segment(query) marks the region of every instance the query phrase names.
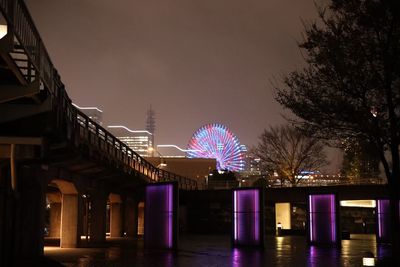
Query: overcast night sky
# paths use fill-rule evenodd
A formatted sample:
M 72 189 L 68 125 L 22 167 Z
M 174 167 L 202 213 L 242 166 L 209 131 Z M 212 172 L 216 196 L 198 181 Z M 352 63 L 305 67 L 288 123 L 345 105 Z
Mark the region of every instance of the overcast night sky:
M 27 4 L 55 66 L 58 70 L 73 102 L 81 106 L 99 106 L 103 111 L 103 125 L 118 124 L 134 129 L 144 129 L 147 109 L 151 103 L 156 113 L 156 144 L 173 143 L 185 148 L 193 132 L 206 123 L 218 122 L 226 125 L 237 135 L 240 141 L 248 146 L 255 145 L 259 136 L 264 128 L 283 123 L 282 108 L 275 102 L 269 80 L 302 66 L 303 60 L 295 42 L 301 40 L 302 20 L 309 21 L 317 18 L 313 0 L 154 0 L 27 0 Z

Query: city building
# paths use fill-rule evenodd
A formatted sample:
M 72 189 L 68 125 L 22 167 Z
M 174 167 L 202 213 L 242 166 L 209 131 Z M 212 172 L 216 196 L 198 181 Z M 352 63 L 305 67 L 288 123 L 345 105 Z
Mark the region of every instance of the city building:
M 133 150 L 141 156 L 146 157 L 152 156 L 153 152 L 154 140 L 154 135 L 146 130 L 132 130 L 124 126 L 108 126 L 107 128 L 120 140 L 126 144 Z
M 95 122 L 101 125 L 102 125 L 102 115 L 103 111 L 97 107 L 81 107 L 73 103 L 73 105 L 81 111 L 91 119 Z

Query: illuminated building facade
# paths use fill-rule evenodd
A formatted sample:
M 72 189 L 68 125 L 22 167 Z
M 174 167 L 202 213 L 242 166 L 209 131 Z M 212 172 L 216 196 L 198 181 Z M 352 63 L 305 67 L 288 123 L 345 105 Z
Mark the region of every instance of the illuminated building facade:
M 120 140 L 126 144 L 133 150 L 141 156 L 148 157 L 152 155 L 152 149 L 154 145 L 154 138 L 153 134 L 148 131 L 144 130 L 132 130 L 124 126 L 108 126 L 108 129 Z
M 102 125 L 102 115 L 103 111 L 97 107 L 81 107 L 75 104 L 73 104 L 73 105 L 86 115 L 95 122 L 99 124 L 100 125 Z

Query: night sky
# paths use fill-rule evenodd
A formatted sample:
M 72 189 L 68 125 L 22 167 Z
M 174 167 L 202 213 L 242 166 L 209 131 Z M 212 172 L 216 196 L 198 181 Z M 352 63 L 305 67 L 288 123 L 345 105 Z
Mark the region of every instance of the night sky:
M 255 145 L 264 128 L 283 123 L 283 110 L 274 100 L 270 81 L 302 66 L 303 61 L 296 42 L 301 40 L 302 20 L 309 21 L 317 18 L 313 0 L 142 0 L 27 0 L 27 4 L 55 66 L 58 70 L 73 102 L 81 106 L 97 106 L 103 110 L 103 125 L 124 125 L 133 129 L 145 129 L 146 109 L 152 105 L 156 113 L 156 144 L 170 143 L 185 147 L 193 132 L 204 124 L 216 122 L 224 124 L 234 132 L 242 143 L 248 146 Z

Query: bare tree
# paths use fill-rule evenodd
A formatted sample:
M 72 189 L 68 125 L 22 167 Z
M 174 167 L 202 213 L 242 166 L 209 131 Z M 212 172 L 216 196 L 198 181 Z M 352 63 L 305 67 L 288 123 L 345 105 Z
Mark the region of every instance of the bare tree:
M 400 188 L 400 43 L 400 1 L 386 0 L 332 0 L 319 9 L 320 19 L 307 26 L 304 33 L 304 41 L 299 44 L 306 63 L 303 68 L 284 76 L 284 85 L 276 85 L 278 102 L 290 110 L 300 118 L 299 126 L 323 137 L 338 140 L 353 138 L 363 140 L 373 146 L 384 168 L 390 194 L 391 226 L 393 266 L 400 266 L 400 231 L 399 210 Z
M 302 180 L 302 171 L 314 171 L 327 164 L 326 155 L 324 152 L 324 144 L 318 139 L 306 136 L 296 128 L 286 125 L 287 126 L 270 127 L 270 129 L 265 129 L 263 133 L 259 138 L 259 142 L 257 146 L 252 152 L 259 158 L 263 169 L 269 172 L 277 172 L 279 177 L 288 180 L 294 187 Z

